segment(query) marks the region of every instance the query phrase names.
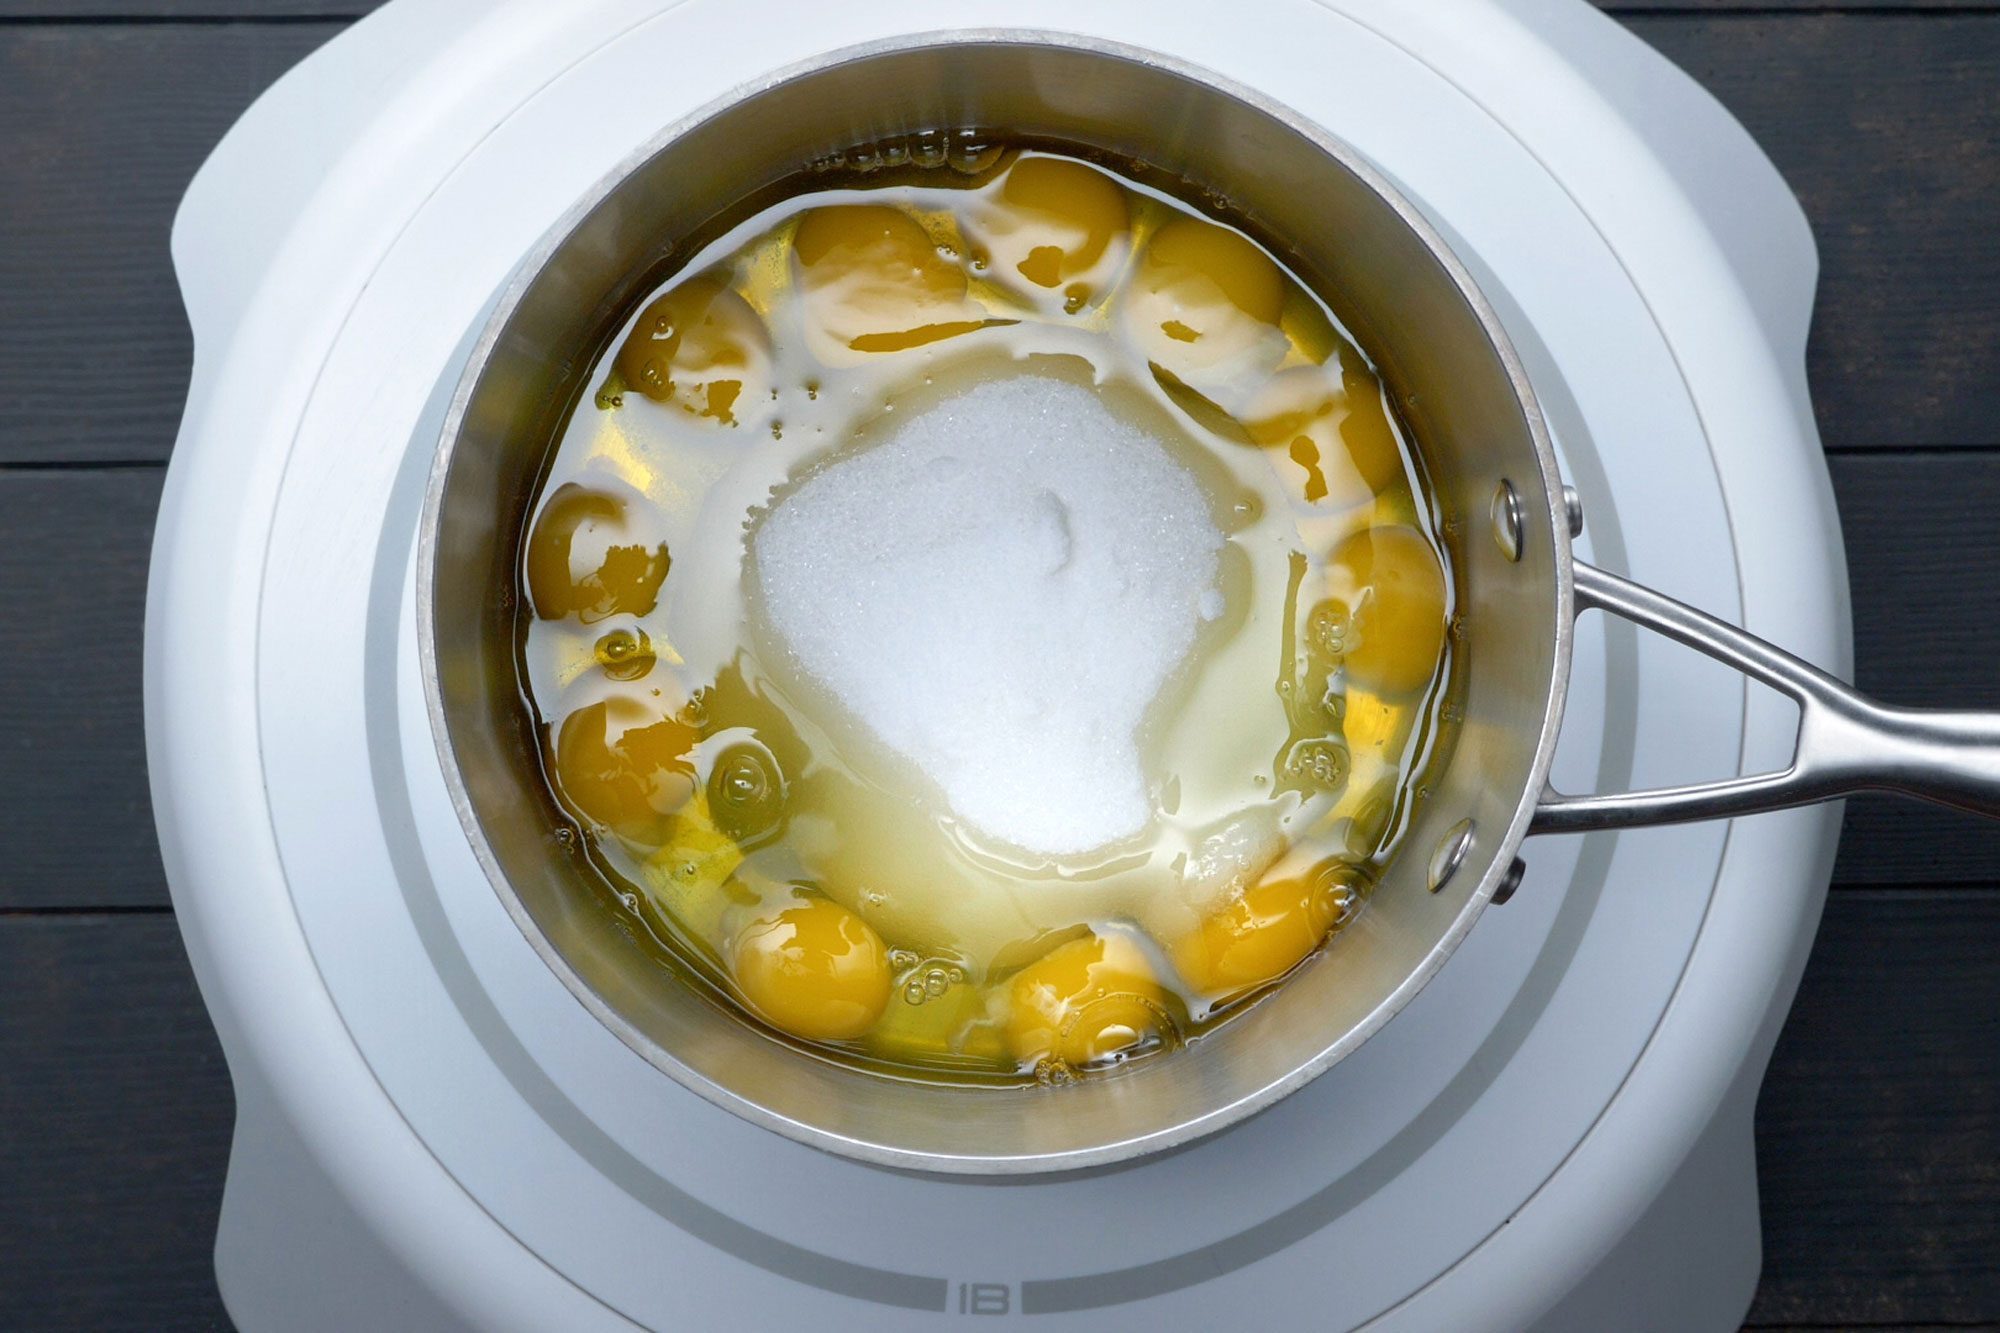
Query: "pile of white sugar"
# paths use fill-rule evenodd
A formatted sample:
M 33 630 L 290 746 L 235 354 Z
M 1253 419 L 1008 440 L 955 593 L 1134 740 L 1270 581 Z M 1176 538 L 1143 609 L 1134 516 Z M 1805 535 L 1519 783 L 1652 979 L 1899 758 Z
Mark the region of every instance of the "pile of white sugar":
M 902 422 L 881 444 L 831 463 L 775 504 L 751 538 L 755 574 L 767 627 L 795 662 L 885 744 L 914 762 L 941 790 L 955 815 L 988 836 L 1034 853 L 1067 856 L 1141 832 L 1152 809 L 1137 736 L 1146 710 L 1193 643 L 1199 622 L 1223 610 L 1216 579 L 1222 540 L 1200 487 L 1152 435 L 1118 416 L 1089 388 L 1039 374 L 980 382 Z

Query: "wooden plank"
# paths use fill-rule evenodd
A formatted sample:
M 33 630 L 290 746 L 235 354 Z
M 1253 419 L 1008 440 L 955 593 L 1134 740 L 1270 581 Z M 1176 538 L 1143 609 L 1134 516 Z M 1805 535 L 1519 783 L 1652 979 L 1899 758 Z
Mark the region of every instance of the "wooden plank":
M 2000 444 L 2000 246 L 1993 246 L 1991 218 L 2000 214 L 2000 103 L 1990 73 L 2000 66 L 2000 14 L 1810 14 L 1775 17 L 1636 14 L 1630 25 L 1705 80 L 1758 133 L 1805 201 L 1821 239 L 1826 274 L 1811 360 L 1823 431 L 1831 444 Z M 187 337 L 165 251 L 166 227 L 181 188 L 205 151 L 260 88 L 340 27 L 335 23 L 0 26 L 0 122 L 13 128 L 9 153 L 0 154 L 0 410 L 0 461 L 162 458 L 170 446 L 187 368 Z
M 1902 1323 L 1871 1323 L 1866 1326 L 1747 1322 L 1741 1326 L 1744 1333 L 1969 1333 L 1992 1333 L 1994 1326 L 1989 1324 L 1929 1323 L 1916 1324 Z
M 1829 460 L 1844 530 L 1853 600 L 1857 685 L 1889 702 L 1918 706 L 2000 709 L 2000 587 L 1993 578 L 2000 556 L 2000 453 L 1961 451 L 1834 456 Z M 2000 823 L 1902 800 L 1868 798 L 1851 802 L 1835 873 L 1837 883 L 2000 883 Z
M 2000 864 L 2000 829 L 1991 821 L 1947 809 L 1884 796 L 1865 796 L 1848 800 L 1834 872 L 1834 889 L 1981 885 L 1993 882 L 1994 867 Z
M 1894 703 L 2000 710 L 2000 585 L 1993 578 L 2000 565 L 2000 451 L 1835 455 L 1828 460 L 1843 529 L 1854 605 L 1857 685 Z
M 117 906 L 166 903 L 148 796 L 141 715 L 141 654 L 146 565 L 161 479 L 158 468 L 50 472 L 0 471 L 0 640 L 0 737 L 0 804 L 11 830 L 0 865 L 0 909 L 46 906 Z
M 227 1329 L 213 1277 L 211 1254 L 233 1115 L 231 1084 L 170 915 L 0 918 L 0 1215 L 0 1328 L 26 1330 Z
M 2000 966 L 2000 894 L 1990 890 L 1941 893 L 1849 893 L 1832 898 L 1791 1017 L 1780 1039 L 1758 1108 L 1759 1172 L 1764 1214 L 1765 1276 L 1751 1314 L 1752 1323 L 1828 1325 L 2000 1322 Z
M 1745 123 L 1799 194 L 1819 242 L 1824 271 L 1808 360 L 1821 431 L 1829 445 L 2000 445 L 2000 245 L 1995 244 L 1994 218 L 2000 214 L 2000 98 L 1995 92 L 2000 60 L 2000 13 L 1958 15 L 1815 14 L 1773 17 L 1631 17 L 1628 26 L 1691 72 Z
M 189 337 L 167 250 L 170 219 L 189 177 L 235 117 L 277 76 L 338 29 L 338 24 L 301 25 L 0 27 L 0 126 L 6 126 L 6 149 L 0 152 L 0 461 L 161 459 L 171 448 L 189 375 Z

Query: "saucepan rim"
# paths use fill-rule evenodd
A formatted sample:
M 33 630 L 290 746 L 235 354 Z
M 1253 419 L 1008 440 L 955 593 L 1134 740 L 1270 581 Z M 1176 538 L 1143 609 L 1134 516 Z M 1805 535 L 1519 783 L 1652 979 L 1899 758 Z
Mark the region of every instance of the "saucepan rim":
M 974 28 L 915 33 L 835 49 L 740 86 L 663 129 L 604 175 L 542 235 L 508 280 L 470 352 L 442 426 L 421 518 L 416 591 L 420 661 L 428 716 L 450 800 L 477 860 L 509 914 L 535 951 L 585 1008 L 647 1062 L 712 1103 L 793 1140 L 876 1165 L 947 1175 L 1025 1175 L 1099 1167 L 1150 1155 L 1213 1133 L 1285 1097 L 1321 1074 L 1379 1030 L 1434 976 L 1481 916 L 1527 834 L 1556 749 L 1571 666 L 1574 597 L 1569 527 L 1554 452 L 1529 380 L 1493 308 L 1440 233 L 1385 175 L 1334 134 L 1271 98 L 1190 62 L 1134 45 L 1068 33 L 1022 28 Z M 1479 870 L 1479 883 L 1421 961 L 1376 1008 L 1333 1043 L 1261 1089 L 1176 1126 L 1087 1149 L 1011 1156 L 948 1155 L 846 1136 L 781 1114 L 718 1083 L 676 1057 L 604 1000 L 558 951 L 516 892 L 487 838 L 460 767 L 440 679 L 437 628 L 438 530 L 456 448 L 472 401 L 499 340 L 521 304 L 582 223 L 643 165 L 687 133 L 772 89 L 834 68 L 927 48 L 989 46 L 1052 47 L 1150 67 L 1237 101 L 1283 125 L 1373 190 L 1439 263 L 1505 368 L 1541 473 L 1518 490 L 1521 503 L 1547 502 L 1548 512 L 1520 514 L 1526 533 L 1547 534 L 1554 543 L 1553 657 L 1546 705 L 1539 719 L 1520 718 L 1521 728 L 1540 727 L 1522 791 L 1505 828 L 1483 829 L 1459 874 Z

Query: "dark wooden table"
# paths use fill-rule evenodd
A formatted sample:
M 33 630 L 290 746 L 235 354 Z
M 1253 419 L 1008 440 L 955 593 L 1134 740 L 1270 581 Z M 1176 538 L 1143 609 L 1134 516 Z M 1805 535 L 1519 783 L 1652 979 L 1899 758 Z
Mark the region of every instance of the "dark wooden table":
M 151 523 L 187 380 L 190 346 L 166 252 L 167 224 L 188 176 L 233 118 L 271 80 L 370 6 L 367 0 L 0 0 L 0 756 L 0 1329 L 226 1328 L 209 1262 L 232 1116 L 231 1086 L 180 946 L 156 850 L 143 766 L 140 675 L 142 605 Z M 2000 4 L 1955 0 L 1818 3 L 1813 0 L 1606 0 L 1604 7 L 1693 72 L 1759 136 L 1807 207 L 1825 263 L 1809 367 L 1850 555 L 1860 685 L 1898 700 L 2000 708 Z M 1762 1328 L 2000 1328 L 2000 825 L 1864 800 L 1851 805 L 1824 925 L 1758 1107 L 1766 1260 L 1750 1323 Z

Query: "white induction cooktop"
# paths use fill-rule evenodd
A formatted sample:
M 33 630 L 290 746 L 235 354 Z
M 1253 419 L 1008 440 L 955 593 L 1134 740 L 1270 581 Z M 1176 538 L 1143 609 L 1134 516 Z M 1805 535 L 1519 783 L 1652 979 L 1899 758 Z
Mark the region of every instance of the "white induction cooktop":
M 239 1122 L 217 1256 L 224 1299 L 244 1328 L 916 1327 L 981 1316 L 1045 1327 L 1734 1328 L 1758 1273 L 1750 1109 L 1824 897 L 1839 807 L 1668 829 L 1530 840 L 1527 879 L 1407 1010 L 1356 1054 L 1270 1112 L 1188 1149 L 1102 1174 L 1005 1184 L 901 1175 L 815 1152 L 714 1109 L 635 1056 L 573 999 L 515 929 L 474 860 L 444 793 L 417 672 L 412 551 L 425 476 L 460 362 L 511 266 L 580 193 L 659 128 L 743 82 L 837 47 L 953 24 L 1085 32 L 1177 55 L 1292 104 L 1370 156 L 1440 225 L 1493 299 L 1523 356 L 1589 520 L 1578 554 L 1739 623 L 1839 673 L 1848 667 L 1845 569 L 1801 364 L 1817 262 L 1798 206 L 1740 128 L 1693 84 L 1580 0 L 1236 0 L 1232 5 L 976 0 L 953 5 L 672 0 L 397 0 L 310 58 L 249 111 L 194 180 L 173 247 L 196 336 L 196 373 L 158 527 L 147 636 L 148 755 L 176 910 L 238 1087 Z M 1582 620 L 1557 786 L 1609 790 L 1782 766 L 1791 753 L 1793 706 L 1694 655 L 1595 616 Z

